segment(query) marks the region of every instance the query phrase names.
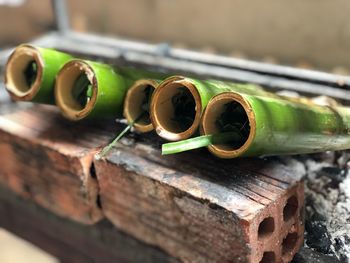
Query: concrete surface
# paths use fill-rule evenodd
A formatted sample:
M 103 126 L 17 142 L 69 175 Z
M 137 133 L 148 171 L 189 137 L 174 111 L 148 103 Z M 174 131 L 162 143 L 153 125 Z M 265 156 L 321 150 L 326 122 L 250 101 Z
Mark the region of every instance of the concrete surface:
M 0 262 L 5 263 L 58 263 L 58 261 L 52 256 L 24 240 L 17 237 L 5 230 L 0 228 Z

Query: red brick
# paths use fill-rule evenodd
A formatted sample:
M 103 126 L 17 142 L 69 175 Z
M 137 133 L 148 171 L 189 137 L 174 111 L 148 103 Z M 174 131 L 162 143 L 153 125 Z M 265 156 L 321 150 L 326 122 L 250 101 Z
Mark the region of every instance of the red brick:
M 137 143 L 128 146 L 118 145 L 117 149 L 104 160 L 94 160 L 101 193 L 101 201 L 105 216 L 119 228 L 143 241 L 161 248 L 171 255 L 185 262 L 271 262 L 289 262 L 303 243 L 304 226 L 303 221 L 303 181 L 297 177 L 293 168 L 282 164 L 275 159 L 264 160 L 252 159 L 220 160 L 205 153 L 187 153 L 174 156 L 160 156 L 159 151 L 143 143 Z M 293 208 L 294 202 L 284 211 L 288 218 L 283 219 L 283 211 L 288 198 L 292 197 L 297 206 Z
M 0 116 L 0 151 L 2 155 L 0 159 L 0 183 L 9 188 L 18 194 L 35 202 L 59 215 L 84 223 L 91 224 L 96 222 L 102 218 L 101 210 L 96 203 L 98 192 L 97 180 L 91 176 L 90 171 L 93 157 L 102 141 L 98 143 L 88 140 L 92 132 L 80 125 L 69 123 L 61 118 L 57 110 L 52 107 L 37 106 Z

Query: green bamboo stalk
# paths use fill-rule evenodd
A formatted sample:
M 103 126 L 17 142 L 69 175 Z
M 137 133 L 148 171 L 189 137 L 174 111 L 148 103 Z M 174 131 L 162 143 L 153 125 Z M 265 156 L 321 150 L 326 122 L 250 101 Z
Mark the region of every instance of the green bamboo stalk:
M 203 135 L 214 134 L 231 131 L 238 132 L 232 128 L 241 127 L 239 140 L 233 139 L 229 142 L 209 145 L 209 150 L 217 156 L 223 158 L 232 158 L 242 156 L 274 155 L 310 153 L 332 150 L 350 149 L 350 108 L 337 105 L 332 105 L 322 106 L 315 103 L 311 100 L 303 98 L 298 98 L 255 96 L 251 94 L 241 94 L 233 92 L 225 92 L 212 98 L 207 107 L 203 115 L 201 127 L 201 132 Z M 229 107 L 237 109 L 228 111 Z
M 149 76 L 161 76 L 161 74 L 143 71 L 130 68 L 115 68 L 112 66 L 91 61 L 74 59 L 67 63 L 60 71 L 57 76 L 55 91 L 56 102 L 65 117 L 72 120 L 80 120 L 86 118 L 118 118 L 122 116 L 124 101 L 127 91 L 140 76 L 148 77 Z
M 30 101 L 38 103 L 50 104 L 54 104 L 54 84 L 56 75 L 63 65 L 73 58 L 72 56 L 52 49 L 38 47 L 26 44 L 24 44 L 17 47 L 10 56 L 7 62 L 5 73 L 5 86 L 10 95 L 14 100 L 21 101 Z
M 153 126 L 150 120 L 150 104 L 153 93 L 156 88 L 160 82 L 159 80 L 149 79 L 140 79 L 133 84 L 129 89 L 126 96 L 124 104 L 124 115 L 128 123 L 128 124 L 116 137 L 111 143 L 104 147 L 97 157 L 99 159 L 103 158 L 115 145 L 126 133 L 130 131 L 132 127 L 133 127 L 140 132 L 148 132 L 153 130 Z
M 105 147 L 103 149 L 97 156 L 98 159 L 103 158 L 115 145 L 126 133 L 130 131 L 132 127 L 141 132 L 148 132 L 153 130 L 153 126 L 150 120 L 150 105 L 152 96 L 154 91 L 157 87 L 161 80 L 149 79 L 140 79 L 133 83 L 132 86 L 128 89 L 126 97 L 124 103 L 124 115 L 128 123 L 128 124 L 116 137 L 112 142 Z M 137 71 L 135 75 L 131 74 L 131 76 L 129 71 L 122 75 L 125 76 L 130 80 L 134 77 L 136 77 L 141 73 Z M 142 72 L 141 75 L 147 75 L 147 72 Z M 149 76 L 154 76 L 152 72 Z M 124 73 L 125 73 L 125 69 L 123 69 Z
M 264 96 L 276 96 L 266 91 L 259 86 L 251 84 L 244 84 L 232 83 L 215 80 L 207 80 L 203 81 L 179 76 L 174 76 L 163 81 L 154 93 L 151 106 L 151 118 L 154 125 L 159 136 L 171 141 L 183 140 L 193 135 L 199 127 L 201 116 L 210 99 L 214 96 L 223 92 L 232 91 L 249 94 L 254 94 Z
M 71 120 L 80 120 L 87 117 L 92 118 L 101 118 L 118 117 L 121 115 L 123 102 L 127 89 L 127 84 L 123 76 L 115 72 L 114 68 L 108 65 L 85 60 L 74 59 L 64 65 L 57 75 L 56 80 L 55 93 L 56 103 L 65 117 Z

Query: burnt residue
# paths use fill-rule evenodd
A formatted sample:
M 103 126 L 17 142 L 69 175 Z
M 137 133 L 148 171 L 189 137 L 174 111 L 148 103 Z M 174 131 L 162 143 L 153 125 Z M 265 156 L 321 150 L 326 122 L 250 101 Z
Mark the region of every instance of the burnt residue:
M 313 250 L 309 248 L 303 247 L 295 256 L 293 260 L 292 259 L 292 263 L 338 263 L 341 261 L 338 261 L 335 257 L 323 254 Z
M 347 173 L 347 169 L 343 169 L 339 167 L 331 166 L 327 166 L 329 167 L 324 167 L 320 169 L 317 173 L 317 177 L 322 177 L 320 176 L 326 177 L 329 179 L 329 183 L 325 185 L 327 188 L 331 188 L 335 189 L 339 188 L 339 184 L 346 178 Z
M 340 237 L 337 237 L 334 239 L 335 243 L 334 242 L 334 247 L 336 251 L 341 251 L 344 247 L 348 247 L 350 244 L 350 239 L 348 235 L 346 234 Z M 348 257 L 343 254 L 340 254 L 339 257 L 340 262 L 343 263 L 348 263 L 349 261 Z
M 322 253 L 334 255 L 342 262 L 349 262 L 349 249 L 350 245 L 347 241 L 349 216 L 349 212 L 347 208 L 349 204 L 348 186 L 350 177 L 348 170 L 349 164 L 349 151 L 338 151 L 340 152 L 327 153 L 320 155 L 305 156 L 304 162 L 307 168 L 307 173 L 305 181 L 305 220 L 306 225 L 305 232 L 305 242 L 309 247 Z
M 330 239 L 330 235 L 327 229 L 326 222 L 326 216 L 322 215 L 317 212 L 315 212 L 311 217 L 306 219 L 305 226 L 306 234 L 305 236 L 306 244 L 310 247 L 319 252 L 326 254 L 332 254 L 331 246 L 332 244 Z

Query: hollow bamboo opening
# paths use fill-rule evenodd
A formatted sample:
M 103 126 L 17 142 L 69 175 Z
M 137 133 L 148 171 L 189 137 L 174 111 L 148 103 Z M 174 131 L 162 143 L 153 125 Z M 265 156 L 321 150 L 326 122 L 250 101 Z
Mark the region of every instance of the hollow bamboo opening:
M 33 99 L 38 92 L 41 86 L 44 63 L 39 51 L 35 47 L 28 45 L 22 45 L 14 50 L 14 51 L 8 59 L 5 71 L 5 82 L 6 88 L 14 100 L 29 101 Z
M 143 79 L 135 82 L 133 86 L 129 88 L 124 103 L 124 115 L 128 122 L 131 123 L 137 120 L 134 124 L 135 129 L 141 132 L 149 132 L 154 129 L 150 118 L 150 109 L 151 99 L 154 92 L 158 84 L 156 81 L 148 79 Z
M 98 89 L 98 84 L 93 70 L 86 62 L 78 60 L 73 60 L 65 64 L 56 77 L 55 94 L 56 103 L 61 110 L 64 116 L 72 120 L 79 120 L 85 118 L 92 110 L 96 102 Z
M 208 147 L 212 153 L 221 158 L 231 158 L 238 157 L 248 149 L 255 135 L 255 117 L 250 105 L 241 95 L 233 92 L 225 92 L 227 93 L 222 93 L 212 98 L 208 104 L 202 118 L 201 129 L 201 133 L 206 135 L 213 134 L 218 134 L 226 132 L 232 132 L 236 135 L 232 139 L 224 143 L 217 144 L 213 144 Z
M 173 77 L 161 83 L 154 93 L 151 105 L 151 119 L 158 135 L 170 141 L 174 141 L 186 139 L 195 133 L 199 126 L 202 110 L 201 98 L 194 84 L 181 77 Z

